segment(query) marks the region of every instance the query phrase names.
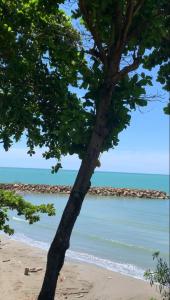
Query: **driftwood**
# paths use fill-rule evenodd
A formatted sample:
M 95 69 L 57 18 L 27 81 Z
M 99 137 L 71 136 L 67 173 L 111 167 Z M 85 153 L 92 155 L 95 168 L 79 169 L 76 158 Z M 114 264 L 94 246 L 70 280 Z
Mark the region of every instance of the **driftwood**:
M 29 268 L 25 268 L 24 273 L 24 275 L 29 275 Z
M 42 270 L 42 268 L 30 268 L 26 267 L 24 271 L 24 275 L 29 275 L 29 273 L 33 272 L 37 272 Z
M 11 260 L 9 259 L 5 259 L 7 260 L 3 260 L 2 262 L 9 262 Z

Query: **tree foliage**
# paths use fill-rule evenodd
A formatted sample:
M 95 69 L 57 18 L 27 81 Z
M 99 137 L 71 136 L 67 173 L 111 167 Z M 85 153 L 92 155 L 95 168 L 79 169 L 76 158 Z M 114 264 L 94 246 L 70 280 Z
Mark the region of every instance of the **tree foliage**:
M 170 269 L 168 264 L 164 259 L 159 256 L 159 252 L 155 252 L 153 255 L 153 260 L 156 260 L 156 266 L 154 271 L 153 271 L 149 269 L 145 272 L 144 277 L 148 280 L 150 281 L 151 286 L 155 284 L 159 284 L 159 291 L 163 300 L 170 300 Z
M 57 4 L 53 1 L 48 1 L 48 6 L 41 1 L 18 1 L 13 1 L 11 6 L 11 1 L 1 1 L 0 7 L 1 21 L 1 28 L 0 43 L 2 46 L 0 50 L 0 128 L 0 140 L 2 140 L 6 150 L 9 148 L 13 140 L 18 141 L 24 132 L 27 137 L 27 143 L 29 150 L 29 154 L 33 154 L 35 146 L 46 146 L 49 150 L 44 154 L 46 158 L 53 157 L 59 158 L 61 153 L 66 154 L 73 151 L 73 141 L 78 144 L 80 140 L 80 134 L 75 129 L 83 130 L 85 115 L 77 97 L 68 91 L 68 85 L 77 85 L 77 69 L 80 62 L 80 56 L 77 50 L 79 39 L 79 35 L 72 27 L 69 18 L 59 9 Z
M 29 202 L 25 200 L 24 200 L 22 196 L 10 191 L 6 191 L 0 190 L 0 230 L 1 230 L 10 235 L 14 233 L 14 231 L 10 226 L 8 223 L 9 219 L 8 210 L 15 210 L 19 216 L 22 215 L 24 216 L 26 220 L 28 220 L 29 224 L 33 224 L 35 222 L 39 221 L 40 218 L 39 213 L 46 213 L 50 216 L 52 216 L 56 213 L 52 204 L 43 205 L 45 204 L 39 205 L 34 205 Z
M 157 80 L 163 84 L 165 88 L 169 89 L 169 66 L 168 62 L 169 52 L 169 31 L 168 27 L 169 21 L 169 5 L 168 1 L 147 1 L 143 6 L 143 1 L 120 1 L 120 4 L 116 1 L 79 1 L 79 8 L 73 12 L 73 18 L 82 18 L 86 32 L 90 33 L 92 42 L 87 50 L 83 46 L 83 41 L 78 30 L 73 28 L 70 18 L 66 16 L 59 6 L 63 1 L 49 1 L 45 2 L 40 0 L 30 1 L 17 0 L 13 1 L 2 0 L 0 6 L 0 42 L 1 46 L 0 53 L 0 138 L 6 150 L 25 133 L 27 138 L 28 153 L 33 155 L 35 146 L 46 147 L 45 158 L 54 157 L 58 159 L 63 155 L 77 153 L 81 159 L 85 155 L 94 124 L 99 102 L 99 95 L 105 76 L 110 66 L 110 61 L 116 48 L 121 41 L 121 53 L 117 54 L 121 69 L 108 71 L 113 73 L 117 72 L 117 83 L 112 98 L 112 104 L 108 118 L 110 125 L 110 134 L 104 144 L 101 152 L 117 145 L 118 141 L 118 134 L 130 124 L 130 112 L 138 106 L 143 106 L 147 105 L 146 87 L 152 84 L 152 77 L 142 72 L 129 74 L 129 72 L 135 70 L 139 65 L 148 70 L 159 65 Z M 79 99 L 79 95 L 74 93 L 72 87 L 86 90 L 83 99 Z M 125 28 L 126 21 L 132 24 Z M 131 11 L 133 11 L 133 23 L 132 20 Z
M 168 104 L 164 109 L 165 114 L 170 115 L 170 103 L 168 103 Z

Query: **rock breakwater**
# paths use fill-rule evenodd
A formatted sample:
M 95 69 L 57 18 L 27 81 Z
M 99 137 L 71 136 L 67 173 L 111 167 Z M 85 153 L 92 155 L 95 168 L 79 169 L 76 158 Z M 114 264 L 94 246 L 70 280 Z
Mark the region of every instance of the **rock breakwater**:
M 157 199 L 166 199 L 170 197 L 166 194 L 167 193 L 162 191 L 152 190 L 124 188 L 101 187 L 91 187 L 88 192 L 88 193 L 92 195 L 103 196 L 127 197 L 131 198 L 132 197 L 140 198 Z M 71 186 L 67 186 L 63 185 L 64 186 L 56 185 L 34 184 L 8 184 L 0 183 L 0 189 L 8 190 L 12 191 L 21 192 L 42 193 L 58 193 L 69 194 L 71 190 Z

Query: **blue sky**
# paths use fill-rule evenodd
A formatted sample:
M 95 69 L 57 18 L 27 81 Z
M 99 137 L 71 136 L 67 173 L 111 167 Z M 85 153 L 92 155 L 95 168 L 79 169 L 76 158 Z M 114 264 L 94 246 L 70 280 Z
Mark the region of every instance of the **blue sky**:
M 163 91 L 158 83 L 155 82 L 153 87 L 148 90 L 148 94 L 157 94 L 161 95 L 161 101 L 156 101 L 149 103 L 147 107 L 132 113 L 131 125 L 120 134 L 120 140 L 119 144 L 115 149 L 105 153 L 100 158 L 101 162 L 101 166 L 98 171 L 128 172 L 147 173 L 169 174 L 169 117 L 163 113 L 163 108 L 165 105 L 164 101 L 168 99 L 168 94 Z M 27 151 L 24 139 L 22 141 L 16 144 L 6 153 L 1 145 L 0 148 L 0 167 L 19 167 L 42 168 L 50 168 L 55 162 L 55 160 L 45 160 L 42 156 L 42 150 L 38 149 L 33 157 L 27 156 Z M 62 159 L 62 164 L 64 169 L 78 169 L 80 164 L 79 159 L 75 156 L 67 156 Z

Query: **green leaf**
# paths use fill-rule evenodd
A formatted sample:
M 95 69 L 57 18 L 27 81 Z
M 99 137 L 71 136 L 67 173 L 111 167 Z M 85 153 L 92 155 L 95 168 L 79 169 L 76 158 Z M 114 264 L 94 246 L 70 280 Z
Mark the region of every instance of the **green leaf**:
M 18 215 L 23 215 L 27 221 L 31 224 L 35 222 L 39 221 L 40 218 L 39 213 L 46 213 L 50 216 L 51 216 L 55 215 L 55 210 L 53 204 L 49 204 L 45 205 L 44 204 L 40 205 L 34 205 L 27 201 L 21 196 L 16 194 L 16 193 L 10 191 L 6 191 L 0 190 L 0 230 L 1 230 L 10 235 L 14 233 L 14 230 L 7 224 L 6 224 L 9 220 L 8 214 L 8 210 L 15 210 Z

